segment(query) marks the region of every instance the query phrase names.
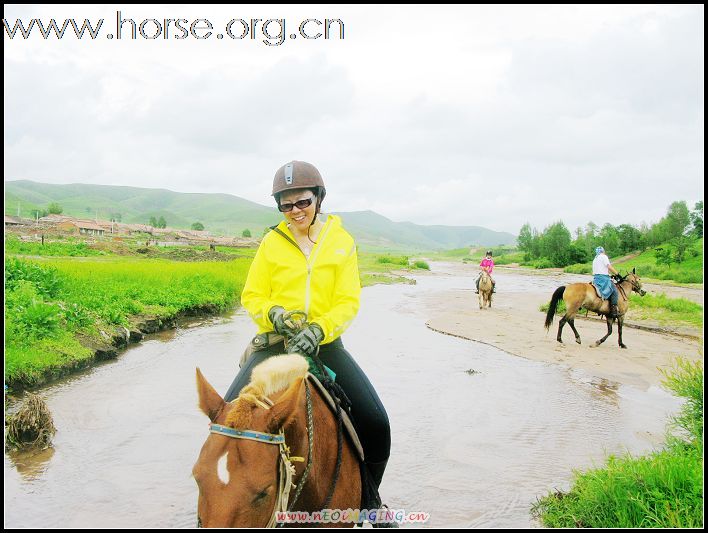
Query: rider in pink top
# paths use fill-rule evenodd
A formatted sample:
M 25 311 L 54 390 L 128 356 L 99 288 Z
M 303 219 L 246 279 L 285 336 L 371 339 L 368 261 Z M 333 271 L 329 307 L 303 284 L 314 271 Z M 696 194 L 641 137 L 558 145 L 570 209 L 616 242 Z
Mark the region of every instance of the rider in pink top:
M 494 262 L 492 258 L 492 251 L 488 250 L 484 259 L 481 261 L 480 266 L 482 270 L 488 273 L 491 277 L 494 267 Z M 479 293 L 479 283 L 481 276 L 481 272 L 476 280 L 477 294 Z M 493 291 L 495 293 L 495 282 L 492 277 Z

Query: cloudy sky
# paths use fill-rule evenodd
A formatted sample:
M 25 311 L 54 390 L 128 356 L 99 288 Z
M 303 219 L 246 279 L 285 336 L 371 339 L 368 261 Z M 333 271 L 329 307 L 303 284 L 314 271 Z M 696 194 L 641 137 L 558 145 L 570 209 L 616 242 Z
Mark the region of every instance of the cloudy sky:
M 271 6 L 100 5 L 100 6 L 5 6 L 4 56 L 4 160 L 5 181 L 25 178 L 46 183 L 88 183 L 165 188 L 179 192 L 229 193 L 271 206 L 270 189 L 275 169 L 294 158 L 314 163 L 322 172 L 329 192 L 324 208 L 335 211 L 372 210 L 397 221 L 408 220 L 419 224 L 479 225 L 516 234 L 524 222 L 540 229 L 562 219 L 570 229 L 594 220 L 597 223 L 651 223 L 662 217 L 673 200 L 686 200 L 690 208 L 703 197 L 704 6 Z M 26 40 L 18 30 L 12 40 L 8 34 L 19 18 L 26 29 L 35 17 L 47 25 L 52 17 L 61 26 L 72 17 L 81 25 L 88 18 L 95 28 L 104 19 L 97 39 L 77 39 L 70 26 L 62 39 L 42 39 L 36 25 Z M 340 38 L 338 23 L 331 26 L 329 38 L 304 39 L 298 26 L 308 19 L 341 19 L 345 35 Z M 185 19 L 180 26 L 207 18 L 213 28 L 208 39 L 206 21 L 198 21 L 187 38 L 166 19 Z M 123 22 L 121 40 L 115 37 L 117 12 L 144 31 L 131 40 L 131 22 Z M 302 31 L 312 38 L 325 28 L 310 20 Z M 232 39 L 223 30 L 232 19 L 232 36 L 241 37 L 246 32 L 242 20 L 255 31 L 240 39 Z

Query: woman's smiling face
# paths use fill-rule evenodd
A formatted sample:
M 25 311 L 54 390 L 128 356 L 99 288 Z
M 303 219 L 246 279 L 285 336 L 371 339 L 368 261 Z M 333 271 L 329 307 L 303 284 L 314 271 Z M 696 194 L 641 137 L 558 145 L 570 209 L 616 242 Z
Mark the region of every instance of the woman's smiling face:
M 310 205 L 301 209 L 294 205 L 291 211 L 284 212 L 283 214 L 287 221 L 295 228 L 303 232 L 306 232 L 313 220 L 316 214 L 316 207 L 317 199 L 315 194 L 310 189 L 297 189 L 293 190 L 285 191 L 280 195 L 279 205 L 290 204 L 294 204 L 299 201 L 311 199 Z

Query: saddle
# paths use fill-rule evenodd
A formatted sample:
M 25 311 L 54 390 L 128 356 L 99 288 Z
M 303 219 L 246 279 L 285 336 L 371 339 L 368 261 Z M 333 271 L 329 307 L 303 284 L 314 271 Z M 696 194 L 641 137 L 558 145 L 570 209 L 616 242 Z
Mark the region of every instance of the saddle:
M 621 286 L 614 282 L 614 279 L 612 283 L 613 283 L 618 292 L 622 297 L 622 299 L 626 301 L 627 297 L 624 291 Z M 607 298 L 603 298 L 597 286 L 595 285 L 593 281 L 588 282 L 594 289 L 599 299 L 603 301 L 607 300 Z
M 256 335 L 252 340 L 247 347 L 241 357 L 239 363 L 240 369 L 245 364 L 254 352 L 264 349 L 272 345 L 280 343 L 284 340 L 283 336 L 272 332 Z M 363 448 L 357 434 L 353 423 L 347 413 L 345 409 L 341 409 L 343 425 L 352 443 L 358 454 L 359 460 L 363 462 L 364 458 Z M 308 372 L 307 376 L 309 380 L 320 392 L 332 411 L 336 417 L 336 402 L 324 386 L 314 374 Z
M 363 448 L 357 434 L 353 424 L 350 418 L 344 409 L 341 410 L 343 426 L 353 445 L 357 452 L 360 461 L 364 462 L 364 455 Z M 307 378 L 318 390 L 326 401 L 332 411 L 332 413 L 336 415 L 336 403 L 335 401 L 327 390 L 317 378 L 317 377 L 310 373 L 308 373 Z

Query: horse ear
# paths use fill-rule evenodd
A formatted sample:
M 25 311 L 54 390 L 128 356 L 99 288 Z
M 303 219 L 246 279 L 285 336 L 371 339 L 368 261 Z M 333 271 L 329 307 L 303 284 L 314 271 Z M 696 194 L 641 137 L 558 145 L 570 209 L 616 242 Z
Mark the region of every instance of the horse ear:
M 636 268 L 637 267 L 633 268 L 632 273 L 636 275 Z
M 212 386 L 208 382 L 201 372 L 199 368 L 196 369 L 197 386 L 199 401 L 199 407 L 209 418 L 213 423 L 218 414 L 224 406 L 225 402 Z

